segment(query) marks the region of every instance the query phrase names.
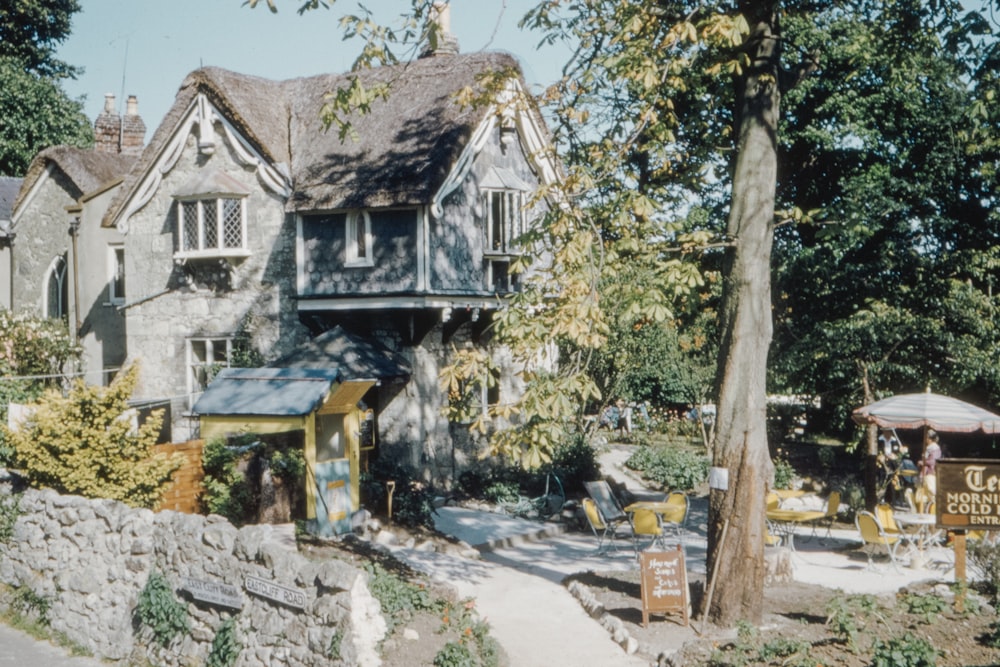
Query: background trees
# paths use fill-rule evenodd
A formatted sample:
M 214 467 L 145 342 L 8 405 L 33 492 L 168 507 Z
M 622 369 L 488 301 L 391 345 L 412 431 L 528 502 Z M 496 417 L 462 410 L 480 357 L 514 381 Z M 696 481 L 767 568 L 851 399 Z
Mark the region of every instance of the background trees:
M 20 176 L 24 174 L 30 161 L 39 150 L 52 145 L 63 144 L 85 147 L 93 143 L 93 134 L 89 120 L 84 116 L 82 102 L 69 99 L 60 87 L 59 81 L 66 77 L 74 77 L 78 70 L 55 58 L 55 49 L 69 34 L 72 15 L 80 9 L 76 0 L 27 0 L 2 4 L 0 8 L 0 119 L 0 176 Z

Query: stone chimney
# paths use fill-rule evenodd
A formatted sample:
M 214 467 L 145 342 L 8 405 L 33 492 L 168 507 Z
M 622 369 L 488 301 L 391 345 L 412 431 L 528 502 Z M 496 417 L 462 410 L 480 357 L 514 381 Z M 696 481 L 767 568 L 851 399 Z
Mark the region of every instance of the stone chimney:
M 137 110 L 137 98 L 133 95 L 129 96 L 127 100 L 126 115 L 123 121 L 115 109 L 115 95 L 108 92 L 105 96 L 105 105 L 103 110 L 96 120 L 94 125 L 95 141 L 95 150 L 99 152 L 129 155 L 138 155 L 142 151 L 144 144 L 145 126 Z
M 138 112 L 136 95 L 131 95 L 127 98 L 126 111 L 122 124 L 120 152 L 125 155 L 138 155 L 142 152 L 144 145 L 145 125 Z
M 450 31 L 450 5 L 446 2 L 435 2 L 432 6 L 428 18 L 429 26 L 428 43 L 420 57 L 422 58 L 443 55 L 457 55 L 459 51 L 459 44 L 457 39 Z

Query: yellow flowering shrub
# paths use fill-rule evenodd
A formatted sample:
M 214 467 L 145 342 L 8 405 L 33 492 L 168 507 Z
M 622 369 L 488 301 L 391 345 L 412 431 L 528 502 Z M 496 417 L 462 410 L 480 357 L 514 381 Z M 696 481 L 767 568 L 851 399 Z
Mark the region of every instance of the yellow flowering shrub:
M 136 429 L 127 402 L 133 392 L 138 376 L 138 365 L 132 365 L 107 387 L 89 386 L 79 379 L 65 396 L 57 390 L 48 390 L 34 407 L 31 416 L 19 429 L 12 431 L 3 426 L 8 443 L 13 449 L 14 466 L 37 488 L 49 487 L 63 493 L 95 498 L 115 499 L 134 507 L 152 508 L 158 503 L 172 475 L 185 461 L 184 455 L 152 454 L 162 420 L 162 411 L 157 411 Z

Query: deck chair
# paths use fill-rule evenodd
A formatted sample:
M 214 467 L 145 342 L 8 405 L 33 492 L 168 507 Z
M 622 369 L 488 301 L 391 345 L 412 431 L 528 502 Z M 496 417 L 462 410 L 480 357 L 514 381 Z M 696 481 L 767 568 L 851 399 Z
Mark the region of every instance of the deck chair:
M 602 517 L 608 524 L 613 525 L 620 523 L 626 523 L 628 520 L 628 516 L 615 496 L 609 484 L 605 480 L 584 482 L 585 488 L 588 494 L 595 502 Z
M 659 514 L 652 510 L 641 509 L 633 512 L 630 517 L 633 537 L 633 546 L 637 557 L 640 552 L 644 550 L 639 547 L 643 538 L 651 538 L 648 547 L 659 546 L 660 550 L 664 548 L 662 540 L 663 536 L 663 525 Z
M 896 551 L 902 539 L 897 535 L 890 535 L 885 532 L 874 514 L 866 511 L 859 511 L 856 516 L 856 524 L 862 540 L 862 548 L 868 556 L 868 568 L 874 570 L 873 552 L 883 547 L 888 555 L 893 568 L 897 572 L 901 572 L 896 556 Z
M 586 518 L 594 534 L 598 539 L 598 554 L 604 553 L 606 546 L 610 545 L 613 550 L 617 551 L 618 547 L 615 539 L 618 535 L 618 528 L 623 525 L 621 522 L 614 524 L 610 524 L 604 520 L 595 501 L 591 498 L 583 498 L 582 504 Z M 609 545 L 604 545 L 606 540 Z

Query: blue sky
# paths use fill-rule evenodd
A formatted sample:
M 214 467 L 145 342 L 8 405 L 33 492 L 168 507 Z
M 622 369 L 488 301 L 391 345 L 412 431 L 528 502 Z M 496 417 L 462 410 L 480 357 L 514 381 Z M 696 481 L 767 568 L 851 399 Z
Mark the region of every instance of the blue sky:
M 124 97 L 134 94 L 138 99 L 140 113 L 147 127 L 147 141 L 169 108 L 185 75 L 201 66 L 215 66 L 274 79 L 281 79 L 348 70 L 360 49 L 360 40 L 343 41 L 338 21 L 344 13 L 358 13 L 358 0 L 339 0 L 329 9 L 320 9 L 297 15 L 300 0 L 277 0 L 278 14 L 268 11 L 263 0 L 256 9 L 243 6 L 243 0 L 82 0 L 82 11 L 74 15 L 71 35 L 58 51 L 59 58 L 86 70 L 77 80 L 64 82 L 63 87 L 74 100 L 86 96 L 85 113 L 92 122 L 102 110 L 105 93 L 115 93 L 119 110 L 124 110 Z M 528 85 L 546 85 L 556 80 L 567 52 L 554 46 L 536 50 L 539 36 L 517 28 L 518 21 L 538 0 L 451 0 L 451 26 L 463 53 L 483 49 L 508 51 L 520 59 Z M 390 22 L 409 7 L 409 0 L 365 0 L 364 4 L 375 13 L 378 20 Z

